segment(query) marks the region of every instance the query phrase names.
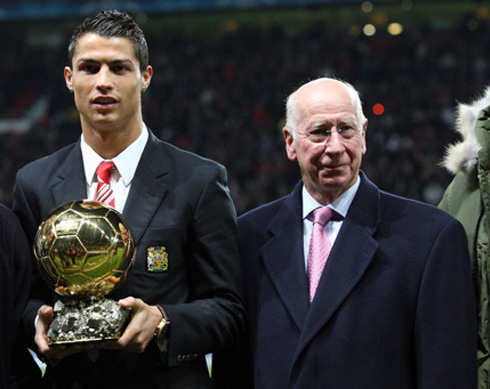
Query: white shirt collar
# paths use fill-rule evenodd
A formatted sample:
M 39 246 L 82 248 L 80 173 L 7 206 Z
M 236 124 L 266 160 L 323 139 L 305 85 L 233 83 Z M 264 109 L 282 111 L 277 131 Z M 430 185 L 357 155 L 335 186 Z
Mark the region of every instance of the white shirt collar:
M 327 205 L 339 214 L 340 214 L 344 219 L 356 194 L 360 184 L 360 177 L 358 176 L 357 180 L 350 188 L 331 203 Z M 311 212 L 322 205 L 315 200 L 308 192 L 303 184 L 302 193 L 303 215 L 303 219 L 307 218 Z
M 143 128 L 139 137 L 123 151 L 111 160 L 116 166 L 125 186 L 130 185 L 134 176 L 138 164 L 134 161 L 139 161 L 149 137 L 147 127 L 143 123 Z M 89 187 L 96 178 L 95 173 L 98 166 L 104 159 L 91 148 L 86 142 L 82 132 L 81 141 L 81 149 L 85 175 Z

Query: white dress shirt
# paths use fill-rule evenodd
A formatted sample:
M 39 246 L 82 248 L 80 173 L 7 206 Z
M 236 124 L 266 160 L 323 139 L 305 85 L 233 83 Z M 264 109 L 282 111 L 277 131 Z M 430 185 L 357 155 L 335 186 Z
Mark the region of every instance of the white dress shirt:
M 92 200 L 96 199 L 97 181 L 96 170 L 99 164 L 103 161 L 113 161 L 117 169 L 112 172 L 110 176 L 110 184 L 114 194 L 115 200 L 115 209 L 121 213 L 124 208 L 135 172 L 149 137 L 147 127 L 143 123 L 143 129 L 140 135 L 135 141 L 119 154 L 110 160 L 105 160 L 90 147 L 86 142 L 83 135 L 81 137 L 81 149 L 87 188 L 87 199 Z
M 112 172 L 110 178 L 110 182 L 115 198 L 115 209 L 121 213 L 125 205 L 131 184 L 138 164 L 149 136 L 146 126 L 143 123 L 143 129 L 141 134 L 132 144 L 111 160 L 115 163 L 117 170 Z M 86 180 L 87 192 L 87 199 L 92 200 L 96 199 L 97 182 L 96 170 L 98 166 L 104 159 L 93 150 L 86 142 L 82 132 L 81 141 L 81 150 Z M 34 323 L 36 328 L 40 316 L 36 315 Z M 32 350 L 30 354 L 34 355 Z
M 332 220 L 327 223 L 325 227 L 328 236 L 332 247 L 334 244 L 343 222 L 343 221 L 356 194 L 360 184 L 360 178 L 358 177 L 355 183 L 345 192 L 327 206 L 332 209 L 338 214 L 342 216 L 342 220 Z M 312 213 L 316 208 L 324 206 L 319 203 L 309 194 L 304 185 L 303 184 L 302 192 L 303 234 L 305 268 L 307 269 L 308 254 L 313 225 L 313 217 Z

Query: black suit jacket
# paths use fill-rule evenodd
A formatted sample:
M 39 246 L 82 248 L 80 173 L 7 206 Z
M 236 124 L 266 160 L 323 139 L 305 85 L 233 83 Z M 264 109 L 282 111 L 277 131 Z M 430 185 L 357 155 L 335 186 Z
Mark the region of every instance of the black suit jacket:
M 32 252 L 29 247 L 23 230 L 16 216 L 4 206 L 0 204 L 0 351 L 0 388 L 7 388 L 7 383 L 11 367 L 15 372 L 16 376 L 22 375 L 26 365 L 21 366 L 21 360 L 25 363 L 26 357 L 30 357 L 22 346 L 21 340 L 23 335 L 20 331 L 22 313 L 29 297 L 31 280 Z
M 236 286 L 240 275 L 236 231 L 235 212 L 227 186 L 225 169 L 219 164 L 176 148 L 159 140 L 151 133 L 137 168 L 123 213 L 133 232 L 137 248 L 137 257 L 130 275 L 122 287 L 111 297 L 115 299 L 131 296 L 139 298 L 149 304 L 161 303 L 165 306 L 171 320 L 170 343 L 166 369 L 162 365 L 156 345 L 151 344 L 143 354 L 101 350 L 97 358 L 84 353 L 63 359 L 59 366 L 47 370 L 54 381 L 60 377 L 70 383 L 80 381 L 84 387 L 98 379 L 104 379 L 105 386 L 112 383 L 117 387 L 139 387 L 150 377 L 148 384 L 165 387 L 165 382 L 180 382 L 180 376 L 185 375 L 190 383 L 195 374 L 198 380 L 209 381 L 203 355 L 219 349 L 232 340 L 242 330 L 244 318 L 243 306 Z M 14 192 L 14 208 L 31 242 L 40 223 L 55 208 L 69 201 L 86 198 L 86 187 L 80 146 L 79 141 L 49 156 L 27 165 L 18 172 Z M 57 297 L 38 279 L 32 297 L 24 316 L 26 325 L 30 326 L 32 335 L 35 315 L 41 303 L 53 304 Z M 147 272 L 147 250 L 155 246 L 164 246 L 168 254 L 169 270 L 161 273 Z M 186 370 L 185 374 L 177 373 Z
M 434 207 L 391 195 L 381 191 L 361 173 L 361 184 L 342 226 L 328 259 L 313 302 L 309 303 L 303 248 L 301 182 L 291 195 L 247 213 L 238 219 L 240 246 L 244 268 L 245 301 L 249 314 L 248 358 L 240 364 L 250 368 L 228 379 L 245 384 L 237 387 L 274 388 L 371 388 L 375 389 L 428 388 L 476 388 L 476 336 L 475 307 L 465 233 L 460 224 L 452 217 Z M 236 370 L 227 368 L 228 375 Z M 217 373 L 223 372 L 218 365 Z

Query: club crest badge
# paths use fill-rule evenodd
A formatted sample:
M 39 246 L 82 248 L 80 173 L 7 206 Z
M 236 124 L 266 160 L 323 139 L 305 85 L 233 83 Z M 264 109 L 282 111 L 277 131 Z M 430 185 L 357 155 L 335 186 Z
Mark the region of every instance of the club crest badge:
M 168 254 L 166 251 L 166 247 L 162 246 L 155 246 L 147 248 L 147 270 L 150 272 L 164 272 L 168 270 Z

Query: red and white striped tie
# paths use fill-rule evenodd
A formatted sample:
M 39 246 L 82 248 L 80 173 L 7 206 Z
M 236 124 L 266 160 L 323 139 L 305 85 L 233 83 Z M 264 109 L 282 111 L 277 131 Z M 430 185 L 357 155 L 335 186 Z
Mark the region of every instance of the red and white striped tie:
M 108 162 L 102 161 L 96 170 L 98 182 L 95 200 L 106 204 L 112 207 L 116 206 L 115 205 L 115 201 L 113 191 L 110 185 L 110 175 L 112 170 L 115 169 L 115 164 L 112 162 Z

